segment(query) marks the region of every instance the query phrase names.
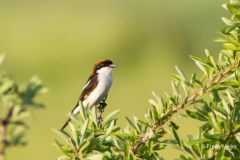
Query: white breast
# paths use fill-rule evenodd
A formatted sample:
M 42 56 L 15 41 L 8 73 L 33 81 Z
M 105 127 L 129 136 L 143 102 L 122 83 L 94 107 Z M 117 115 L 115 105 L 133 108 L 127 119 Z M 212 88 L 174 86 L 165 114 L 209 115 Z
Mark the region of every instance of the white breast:
M 108 93 L 110 88 L 112 84 L 112 68 L 106 67 L 104 67 L 97 71 L 98 75 L 98 84 L 97 86 L 91 94 L 83 101 L 83 105 L 86 106 L 88 103 L 90 109 L 94 106 L 98 105 L 101 101 L 101 100 L 105 98 Z

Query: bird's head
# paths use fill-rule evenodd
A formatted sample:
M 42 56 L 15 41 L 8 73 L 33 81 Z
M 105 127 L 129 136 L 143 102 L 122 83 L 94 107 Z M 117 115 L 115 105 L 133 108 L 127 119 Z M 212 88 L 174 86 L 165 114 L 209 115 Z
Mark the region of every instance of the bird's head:
M 94 75 L 100 73 L 107 72 L 105 73 L 111 72 L 113 71 L 111 70 L 117 66 L 118 65 L 114 64 L 111 60 L 100 60 L 96 62 L 93 68 L 91 76 L 92 75 Z

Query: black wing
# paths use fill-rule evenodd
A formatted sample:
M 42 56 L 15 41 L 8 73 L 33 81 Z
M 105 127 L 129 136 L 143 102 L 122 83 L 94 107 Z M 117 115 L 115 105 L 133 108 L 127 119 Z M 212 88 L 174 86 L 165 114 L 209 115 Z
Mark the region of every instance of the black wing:
M 79 100 L 84 101 L 89 95 L 96 87 L 98 83 L 98 78 L 97 73 L 96 75 L 92 76 L 91 75 L 87 82 L 85 87 L 82 92 L 79 98 Z

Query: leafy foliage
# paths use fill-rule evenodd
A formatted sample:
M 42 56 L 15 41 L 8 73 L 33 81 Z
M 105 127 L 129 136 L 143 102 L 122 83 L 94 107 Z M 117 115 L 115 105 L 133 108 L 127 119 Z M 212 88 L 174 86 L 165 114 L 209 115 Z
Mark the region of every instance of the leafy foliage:
M 31 115 L 30 113 L 30 109 L 35 108 L 39 108 L 43 107 L 43 104 L 35 102 L 34 99 L 38 94 L 46 93 L 47 89 L 42 84 L 41 80 L 37 76 L 33 77 L 27 85 L 20 86 L 16 84 L 12 78 L 4 71 L 0 71 L 0 111 L 1 109 L 0 116 L 0 159 L 5 159 L 5 150 L 10 147 L 26 145 L 26 143 L 23 139 L 26 133 L 26 129 L 29 127 L 25 124 L 24 120 Z M 6 55 L 2 54 L 0 56 L 0 66 L 1 66 Z
M 125 129 L 121 129 L 116 123 L 117 119 L 113 117 L 120 111 L 115 111 L 106 117 L 102 123 L 98 125 L 97 120 L 97 112 L 95 107 L 90 111 L 84 108 L 80 104 L 80 118 L 73 115 L 69 114 L 74 123 L 69 123 L 70 130 L 70 134 L 64 131 L 53 129 L 68 145 L 60 144 L 56 139 L 54 145 L 65 155 L 57 159 L 123 159 L 127 160 L 146 159 L 163 159 L 160 155 L 160 150 L 168 146 L 181 150 L 184 154 L 178 158 L 183 160 L 200 159 L 240 159 L 240 107 L 240 92 L 239 88 L 240 84 L 240 69 L 239 65 L 240 57 L 240 40 L 239 36 L 240 30 L 240 0 L 231 0 L 229 4 L 223 5 L 224 8 L 230 11 L 232 15 L 231 19 L 221 18 L 227 26 L 218 31 L 225 37 L 214 40 L 218 42 L 223 42 L 223 49 L 219 54 L 218 60 L 215 60 L 208 50 L 205 50 L 206 58 L 202 58 L 191 55 L 191 57 L 199 68 L 203 73 L 199 79 L 195 72 L 189 79 L 180 68 L 176 66 L 177 74 L 172 74 L 173 80 L 171 84 L 174 93 L 165 93 L 166 97 L 165 99 L 153 92 L 155 100 L 148 100 L 152 106 L 145 115 L 145 120 L 140 120 L 136 117 L 133 117 L 133 121 L 126 117 L 128 125 Z M 170 120 L 174 118 L 173 116 L 177 111 L 187 107 L 186 113 L 189 117 L 203 122 L 203 124 L 199 129 L 197 136 L 189 136 L 188 140 L 182 139 L 177 132 L 179 126 Z M 173 134 L 174 140 L 168 139 L 162 139 L 165 134 Z M 202 94 L 208 94 L 210 99 L 203 99 Z M 179 90 L 183 90 L 183 95 Z

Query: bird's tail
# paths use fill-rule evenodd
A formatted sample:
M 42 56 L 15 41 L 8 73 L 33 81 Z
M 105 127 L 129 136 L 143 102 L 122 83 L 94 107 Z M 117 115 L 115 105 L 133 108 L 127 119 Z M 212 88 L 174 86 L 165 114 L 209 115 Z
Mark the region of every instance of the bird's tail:
M 65 130 L 64 129 L 68 124 L 69 121 L 70 123 L 71 119 L 69 117 L 68 119 L 61 129 L 61 130 Z
M 67 123 L 71 121 L 70 117 L 66 122 L 61 129 L 61 130 L 65 130 L 63 129 L 69 124 Z M 75 109 L 79 106 L 79 102 L 78 101 L 75 107 L 71 112 L 71 114 L 74 114 Z M 75 115 L 76 115 L 76 114 L 75 113 Z

